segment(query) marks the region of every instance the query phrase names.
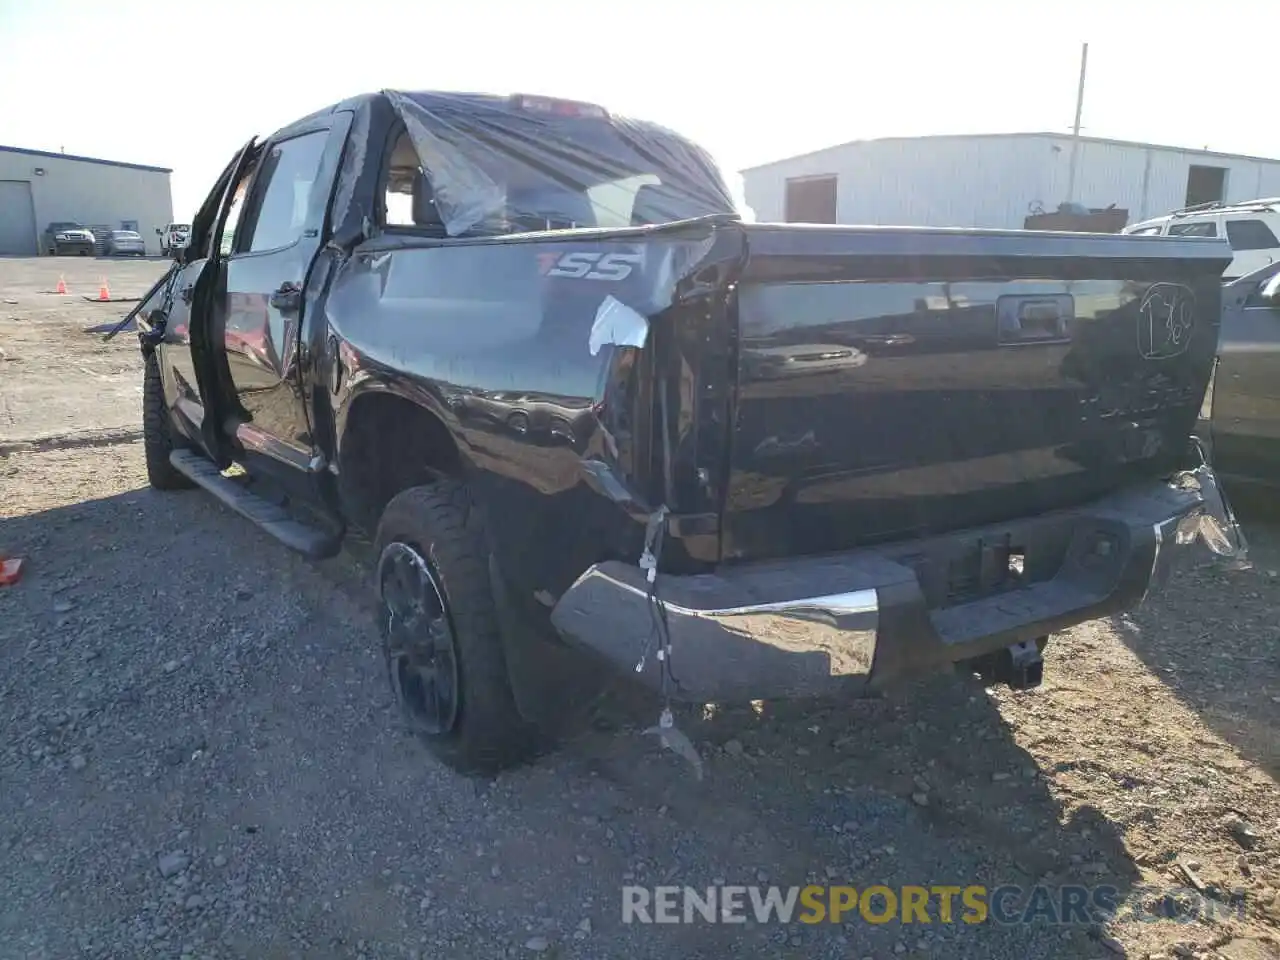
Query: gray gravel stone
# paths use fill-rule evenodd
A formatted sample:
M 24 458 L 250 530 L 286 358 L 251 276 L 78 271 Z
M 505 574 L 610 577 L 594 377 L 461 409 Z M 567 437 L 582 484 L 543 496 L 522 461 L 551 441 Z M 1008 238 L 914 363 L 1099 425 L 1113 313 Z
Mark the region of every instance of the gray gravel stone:
M 161 856 L 158 861 L 158 868 L 161 875 L 166 878 L 172 878 L 177 876 L 190 865 L 190 857 L 184 852 L 176 851 Z

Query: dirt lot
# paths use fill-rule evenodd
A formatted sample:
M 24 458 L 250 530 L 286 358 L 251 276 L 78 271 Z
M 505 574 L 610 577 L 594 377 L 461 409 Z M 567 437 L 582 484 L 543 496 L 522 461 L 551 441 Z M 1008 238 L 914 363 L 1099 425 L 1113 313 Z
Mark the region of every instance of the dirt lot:
M 45 258 L 28 260 L 0 259 L 0 416 L 0 450 L 15 441 L 74 435 L 82 440 L 93 434 L 103 439 L 125 439 L 140 429 L 138 407 L 141 395 L 141 362 L 134 338 L 123 336 L 106 345 L 83 329 L 122 316 L 134 305 L 123 298 L 139 298 L 167 268 L 167 261 L 96 258 Z M 97 298 L 103 278 L 115 303 L 86 302 L 85 297 Z M 53 293 L 61 275 L 69 291 L 64 297 Z
M 383 677 L 359 555 L 308 565 L 201 493 L 158 494 L 147 489 L 137 442 L 139 363 L 131 337 L 105 347 L 81 329 L 128 309 L 82 302 L 108 269 L 113 295 L 141 294 L 163 264 L 0 261 L 0 552 L 27 557 L 27 576 L 0 596 L 0 958 L 562 957 L 566 958 L 887 957 L 1008 958 L 1190 956 L 1254 960 L 1280 957 L 1280 650 L 1280 528 L 1252 524 L 1254 569 L 1235 573 L 1206 562 L 1179 575 L 1165 593 L 1129 617 L 1091 623 L 1054 639 L 1042 689 L 1021 695 L 948 676 L 847 705 L 723 710 L 691 727 L 707 763 L 703 782 L 641 731 L 654 711 L 618 703 L 591 730 L 535 765 L 484 783 L 461 778 L 432 762 L 400 726 Z M 913 924 L 622 925 L 621 885 L 716 883 L 1111 886 L 1131 906 L 1194 883 L 1221 900 L 1243 890 L 1243 907 L 1180 921 L 1127 919 L 1104 925 Z M 62 271 L 74 296 L 49 295 Z

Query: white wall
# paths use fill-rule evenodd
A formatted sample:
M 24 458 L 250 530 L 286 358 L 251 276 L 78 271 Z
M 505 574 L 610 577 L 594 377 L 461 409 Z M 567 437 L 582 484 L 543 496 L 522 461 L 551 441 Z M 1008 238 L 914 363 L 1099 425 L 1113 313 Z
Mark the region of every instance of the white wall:
M 946 137 L 868 141 L 845 145 L 743 173 L 745 198 L 762 222 L 784 219 L 786 178 L 837 173 L 837 220 L 844 223 L 1020 228 L 1034 203 L 1050 212 L 1066 199 L 1070 159 L 1069 136 L 1032 134 L 1006 137 Z M 1241 200 L 1280 195 L 1280 161 L 1258 161 L 1210 154 L 1081 140 L 1074 200 L 1092 208 L 1114 205 L 1130 210 L 1129 223 L 1167 213 L 1184 205 L 1188 168 L 1194 164 L 1227 167 L 1226 200 Z
M 69 220 L 91 225 L 101 224 L 118 229 L 124 220 L 135 220 L 151 254 L 159 254 L 159 238 L 154 231 L 173 221 L 170 174 L 164 172 L 73 160 L 68 158 L 0 151 L 0 180 L 24 180 L 30 182 L 38 233 L 52 221 Z M 44 175 L 35 175 L 35 168 L 43 168 Z
M 1094 142 L 1081 140 L 1075 201 L 1091 207 L 1101 207 L 1113 203 L 1130 211 L 1130 224 L 1166 214 L 1185 206 L 1188 171 L 1192 165 L 1227 168 L 1224 200 L 1233 202 L 1280 195 L 1280 161 L 1266 161 L 1188 151 Z M 1070 138 L 1061 137 L 1050 142 L 1060 150 L 1052 153 L 1049 165 L 1050 192 L 1055 197 L 1064 197 L 1069 177 Z
M 1044 190 L 1040 142 L 1020 139 L 959 137 L 868 141 L 839 147 L 743 174 L 745 196 L 760 221 L 780 221 L 784 219 L 786 178 L 837 173 L 837 220 L 844 223 L 986 227 L 1020 226 L 1030 204 Z

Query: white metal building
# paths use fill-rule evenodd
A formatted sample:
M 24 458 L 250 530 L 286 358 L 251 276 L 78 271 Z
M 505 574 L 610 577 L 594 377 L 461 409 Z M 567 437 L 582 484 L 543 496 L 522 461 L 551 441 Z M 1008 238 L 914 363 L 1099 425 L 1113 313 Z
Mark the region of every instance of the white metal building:
M 1280 160 L 1088 137 L 1080 137 L 1074 196 L 1067 198 L 1072 137 L 1054 132 L 893 138 L 857 141 L 743 170 L 744 196 L 758 220 L 999 228 L 1022 228 L 1028 214 L 1054 211 L 1067 199 L 1091 209 L 1113 206 L 1128 211 L 1128 224 L 1194 204 L 1218 200 L 1235 201 L 1280 195 Z
M 149 253 L 160 253 L 156 231 L 172 221 L 171 169 L 13 147 L 0 146 L 0 255 L 36 255 L 39 250 L 42 233 L 52 221 L 76 221 L 99 232 L 115 229 L 136 229 L 146 241 Z

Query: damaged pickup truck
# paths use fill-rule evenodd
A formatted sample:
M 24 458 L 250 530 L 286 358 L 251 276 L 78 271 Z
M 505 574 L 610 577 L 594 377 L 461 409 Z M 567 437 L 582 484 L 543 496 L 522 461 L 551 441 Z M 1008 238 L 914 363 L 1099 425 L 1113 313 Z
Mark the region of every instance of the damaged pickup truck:
M 349 99 L 244 145 L 212 188 L 172 269 L 138 308 L 149 482 L 160 490 L 198 485 L 294 549 L 316 559 L 334 554 L 353 530 L 375 539 L 376 584 L 389 678 L 411 724 L 438 756 L 459 769 L 496 769 L 529 756 L 565 705 L 566 663 L 598 676 L 629 675 L 674 701 L 707 702 L 839 694 L 958 664 L 1020 687 L 1039 682 L 1043 646 L 1052 632 L 1133 607 L 1194 541 L 1234 554 L 1242 543 L 1192 432 L 1215 354 L 1226 247 L 1221 241 L 1036 232 L 743 223 L 710 156 L 677 134 L 591 105 L 538 97 L 384 92 Z

